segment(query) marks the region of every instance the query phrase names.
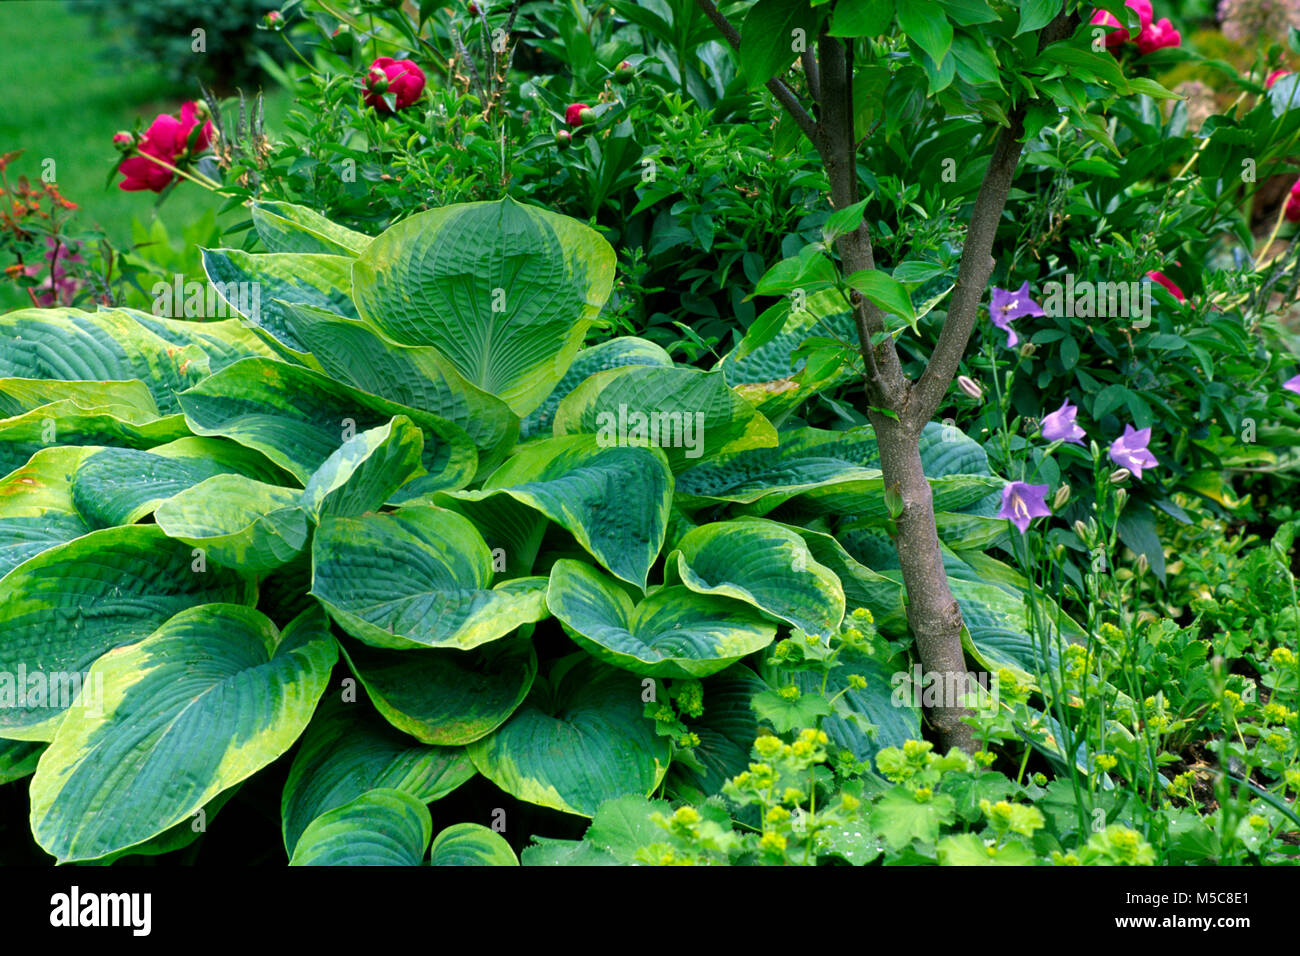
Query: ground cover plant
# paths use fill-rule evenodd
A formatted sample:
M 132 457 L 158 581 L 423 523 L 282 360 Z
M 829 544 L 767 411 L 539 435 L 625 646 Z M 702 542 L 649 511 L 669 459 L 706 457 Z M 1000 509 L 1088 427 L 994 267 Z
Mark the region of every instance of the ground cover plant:
M 115 191 L 210 204 L 199 233 L 151 252 L 63 242 L 81 213 L 55 180 L 19 179 L 0 157 L 0 251 L 21 306 L 0 314 L 0 854 L 14 862 L 324 865 L 1289 865 L 1300 851 L 1300 626 L 1294 508 L 1300 427 L 1300 79 L 1300 12 L 1244 2 L 1179 11 L 1138 0 L 1035 0 L 473 3 L 305 0 L 259 7 L 222 34 L 295 98 L 283 120 L 267 122 L 259 92 L 204 86 L 136 129 L 106 130 L 98 149 Z

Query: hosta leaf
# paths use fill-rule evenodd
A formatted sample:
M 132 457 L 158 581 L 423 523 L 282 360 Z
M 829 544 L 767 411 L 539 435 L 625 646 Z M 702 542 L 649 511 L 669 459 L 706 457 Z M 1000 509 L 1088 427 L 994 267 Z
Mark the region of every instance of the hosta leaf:
M 445 509 L 415 505 L 394 512 L 350 518 L 332 517 L 323 519 L 313 541 L 313 592 L 343 629 L 369 645 L 388 648 L 451 647 L 465 650 L 504 637 L 519 626 L 545 617 L 545 578 L 512 579 L 491 588 L 492 558 L 479 533 L 466 518 Z
M 77 468 L 72 483 L 72 499 L 78 511 L 95 526 L 108 527 L 134 523 L 154 511 L 161 502 L 202 481 L 220 474 L 238 474 L 273 483 L 283 479 L 284 473 L 257 452 L 226 440 L 190 436 L 147 450 L 120 448 L 93 449 Z
M 0 579 L 26 560 L 50 548 L 92 531 L 74 503 L 71 479 L 83 460 L 97 453 L 96 447 L 49 447 L 37 452 L 26 464 L 0 480 Z
M 71 381 L 112 381 L 141 380 L 148 388 L 163 415 L 180 411 L 174 393 L 195 384 L 210 372 L 206 354 L 196 346 L 180 347 L 144 328 L 131 312 L 118 310 L 90 313 L 68 308 L 20 310 L 0 315 L 0 378 L 23 378 Z
M 31 785 L 31 824 L 36 841 L 61 862 L 94 859 L 143 842 L 182 821 L 213 797 L 256 772 L 286 751 L 307 725 L 337 656 L 325 616 L 317 610 L 297 618 L 281 635 L 260 611 L 236 605 L 204 605 L 183 610 L 142 642 L 112 651 L 91 666 L 90 684 L 104 688 L 102 714 L 80 707 L 70 710 L 41 761 Z
M 9 378 L 0 380 L 0 417 L 14 417 L 55 402 L 66 400 L 79 409 L 101 411 L 138 425 L 155 420 L 161 415 L 153 398 L 143 382 L 136 380 L 119 382 L 107 381 L 62 381 L 46 379 L 29 379 Z
M 64 400 L 38 407 L 21 415 L 0 421 L 0 475 L 5 475 L 27 462 L 34 453 L 55 443 L 67 446 L 107 445 L 140 448 L 148 448 L 169 442 L 189 434 L 183 415 L 173 415 L 137 423 L 106 411 L 80 409 L 73 400 Z
M 45 748 L 45 743 L 0 739 L 0 786 L 18 780 L 34 773 L 40 756 Z
M 115 647 L 140 641 L 177 613 L 196 604 L 215 602 L 253 603 L 256 592 L 253 580 L 217 567 L 195 572 L 190 546 L 168 539 L 156 526 L 131 526 L 94 532 L 45 551 L 16 568 L 0 584 L 0 720 L 0 735 L 20 739 L 50 739 L 68 703 L 55 701 L 52 694 L 39 704 L 29 699 L 27 706 L 15 706 L 7 696 L 5 676 L 26 672 L 29 680 L 38 673 L 51 683 L 82 675 L 93 662 Z
M 298 841 L 289 866 L 417 866 L 421 864 L 432 833 L 432 822 L 427 806 L 401 790 L 374 789 L 312 821 Z
M 442 830 L 432 844 L 430 855 L 430 866 L 519 866 L 519 861 L 508 843 L 498 833 L 479 824 L 469 823 L 459 823 Z
M 315 254 L 276 253 L 255 254 L 234 249 L 202 249 L 204 270 L 217 293 L 233 311 L 244 316 L 277 352 L 292 360 L 303 361 L 313 368 L 318 367 L 303 342 L 295 335 L 285 317 L 282 302 L 315 306 L 348 317 L 358 317 L 350 294 L 353 257 Z
M 365 702 L 341 702 L 333 690 L 327 694 L 306 732 L 292 763 L 283 793 L 281 806 L 282 832 L 286 850 L 291 857 L 302 833 L 313 820 L 367 792 L 384 788 L 400 790 L 425 804 L 446 796 L 475 775 L 475 770 L 463 748 L 423 746 L 382 720 Z
M 526 439 L 538 436 L 551 436 L 555 412 L 561 401 L 581 383 L 598 372 L 630 365 L 672 367 L 674 363 L 668 353 L 655 343 L 639 338 L 627 336 L 608 340 L 580 351 L 556 387 L 541 405 L 524 419 L 521 425 L 520 438 Z
M 735 661 L 770 644 L 777 630 L 747 605 L 729 599 L 698 594 L 682 586 L 663 587 L 636 606 L 622 588 L 581 562 L 565 559 L 552 566 L 547 598 L 548 607 L 575 641 L 597 659 L 639 675 L 678 678 L 702 677 L 722 670 Z
M 397 416 L 385 425 L 359 433 L 339 447 L 310 478 L 302 495 L 302 507 L 317 521 L 325 515 L 352 516 L 379 509 L 407 480 L 422 469 L 423 434 L 406 416 Z
M 662 779 L 669 760 L 667 740 L 657 735 L 652 721 L 643 715 L 643 688 L 641 679 L 581 655 L 558 662 L 546 681 L 539 678 L 525 704 L 495 733 L 468 746 L 469 755 L 480 772 L 503 790 L 525 802 L 590 817 L 604 801 L 630 793 L 649 795 Z
M 508 495 L 484 495 L 474 492 L 435 493 L 433 503 L 463 515 L 475 525 L 491 551 L 495 570 L 504 572 L 508 578 L 524 577 L 532 573 L 544 535 L 550 523 L 545 515 Z
M 308 513 L 299 505 L 300 491 L 259 482 L 241 475 L 221 474 L 198 483 L 160 504 L 155 512 L 155 522 L 167 535 L 203 551 L 206 559 L 214 564 L 256 574 L 272 570 L 290 561 L 306 546 L 309 530 Z
M 251 205 L 252 221 L 259 237 L 270 252 L 282 253 L 314 253 L 351 256 L 361 253 L 371 241 L 371 237 L 337 224 L 307 207 L 287 202 L 261 200 Z
M 702 594 L 713 594 L 744 601 L 811 634 L 828 635 L 838 629 L 845 613 L 845 595 L 840 581 L 832 571 L 815 560 L 800 535 L 775 522 L 754 518 L 742 518 L 702 525 L 688 532 L 678 543 L 678 548 L 667 561 L 687 587 Z
M 469 744 L 495 730 L 517 709 L 529 692 L 537 673 L 537 657 L 531 641 L 526 639 L 501 640 L 472 651 L 447 650 L 393 651 L 371 649 L 361 644 L 344 647 L 345 656 L 375 706 L 388 722 L 424 743 L 446 746 Z
M 518 418 L 504 402 L 470 383 L 438 350 L 428 347 L 404 346 L 385 339 L 378 331 L 358 320 L 347 319 L 322 309 L 285 304 L 284 314 L 288 322 L 328 375 L 341 382 L 393 402 L 433 414 L 463 428 L 480 451 L 480 470 L 498 464 L 518 435 Z
M 211 373 L 242 359 L 253 357 L 276 358 L 278 353 L 238 317 L 221 320 L 194 320 L 159 317 L 137 309 L 123 308 L 116 311 L 130 318 L 138 325 L 179 349 L 197 347 L 206 355 Z
M 664 544 L 674 482 L 664 455 L 654 448 L 601 447 L 591 436 L 577 435 L 535 442 L 522 449 L 489 477 L 480 492 L 463 494 L 465 498 L 504 494 L 537 510 L 568 531 L 613 574 L 644 589 L 650 569 Z
M 396 415 L 406 415 L 426 433 L 422 462 L 430 475 L 416 479 L 403 491 L 423 495 L 439 489 L 465 487 L 478 467 L 475 451 L 464 431 L 450 422 L 350 388 L 311 370 L 278 362 L 250 358 L 212 376 L 180 397 L 188 420 L 197 434 L 223 436 L 261 452 L 304 484 L 344 442 L 356 433 L 383 425 Z
M 614 250 L 596 231 L 574 220 L 534 206 L 522 205 L 507 197 L 499 201 L 457 204 L 417 214 L 389 228 L 363 251 L 353 271 L 356 302 L 361 316 L 397 343 L 437 347 L 474 385 L 504 400 L 518 415 L 525 415 L 537 408 L 561 379 L 580 347 L 587 329 L 611 293 L 615 262 Z
M 603 447 L 653 445 L 663 449 L 674 472 L 683 471 L 703 457 L 750 448 L 776 446 L 778 437 L 771 423 L 728 387 L 721 371 L 703 372 L 695 369 L 627 366 L 599 373 L 586 380 L 562 400 L 555 414 L 554 429 L 556 435 L 595 434 Z

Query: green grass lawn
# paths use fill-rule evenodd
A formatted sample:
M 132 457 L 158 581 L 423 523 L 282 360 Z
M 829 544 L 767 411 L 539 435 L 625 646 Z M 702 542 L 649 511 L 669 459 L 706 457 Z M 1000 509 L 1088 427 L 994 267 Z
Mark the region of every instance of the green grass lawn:
M 167 80 L 161 68 L 136 62 L 114 63 L 103 54 L 109 43 L 96 32 L 93 19 L 78 14 L 61 0 L 11 0 L 0 5 L 0 152 L 23 149 L 23 156 L 9 169 L 10 182 L 21 173 L 38 180 L 44 160 L 52 158 L 59 192 L 79 206 L 77 227 L 99 226 L 119 250 L 131 243 L 133 219 L 148 225 L 157 216 L 172 237 L 179 237 L 184 227 L 221 208 L 225 200 L 187 182 L 176 188 L 159 208 L 154 193 L 130 193 L 119 190 L 120 175 L 106 187 L 106 179 L 118 156 L 111 139 L 116 130 L 133 128 L 137 116 L 147 126 L 159 112 L 176 112 L 183 101 L 200 97 L 198 88 L 179 87 Z M 267 126 L 272 131 L 289 106 L 289 94 L 277 88 L 267 90 Z M 0 308 L 26 303 L 26 296 L 9 297 L 15 290 L 8 286 L 0 294 Z M 224 225 L 247 218 L 237 209 L 221 218 Z

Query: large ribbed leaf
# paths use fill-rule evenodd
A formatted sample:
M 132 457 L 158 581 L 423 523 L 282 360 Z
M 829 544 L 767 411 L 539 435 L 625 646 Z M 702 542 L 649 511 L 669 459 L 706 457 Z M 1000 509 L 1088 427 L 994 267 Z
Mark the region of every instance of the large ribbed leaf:
M 692 754 L 703 770 L 676 760 L 670 769 L 667 784 L 669 791 L 688 799 L 697 800 L 718 794 L 728 780 L 746 770 L 750 762 L 753 745 L 759 734 L 758 720 L 751 703 L 755 695 L 769 689 L 768 685 L 744 664 L 737 664 L 703 682 L 703 713 L 697 718 L 683 717 L 689 730 L 699 738 L 699 744 L 692 749 Z
M 491 588 L 492 560 L 486 545 L 469 520 L 446 509 L 415 505 L 394 512 L 350 518 L 334 517 L 323 519 L 313 541 L 313 594 L 326 605 L 334 619 L 349 633 L 372 646 L 393 648 L 448 647 L 465 650 L 503 637 L 520 626 L 545 617 L 545 578 L 511 579 Z
M 142 640 L 175 614 L 194 605 L 212 602 L 253 603 L 256 592 L 253 580 L 215 566 L 197 572 L 190 546 L 169 539 L 156 526 L 130 526 L 94 532 L 36 555 L 0 581 L 0 675 L 43 674 L 49 682 L 84 673 L 91 663 L 113 648 Z M 0 735 L 21 739 L 50 739 L 68 702 L 59 703 L 51 696 L 39 704 L 29 701 L 26 707 L 0 703 Z M 4 701 L 4 681 L 0 678 L 0 701 Z
M 896 624 L 901 628 L 906 627 L 902 597 L 902 587 L 898 581 L 859 562 L 831 535 L 792 525 L 784 525 L 803 539 L 814 559 L 831 570 L 840 581 L 844 591 L 847 608 L 855 609 L 861 607 L 870 610 L 877 622 L 883 627 Z
M 32 829 L 37 842 L 61 862 L 94 859 L 142 843 L 185 819 L 219 793 L 246 778 L 284 753 L 304 730 L 326 683 L 337 653 L 325 616 L 318 610 L 306 612 L 281 633 L 260 611 L 236 605 L 206 605 L 183 610 L 142 642 L 109 652 L 90 668 L 91 686 L 102 687 L 102 713 L 79 707 L 70 710 L 40 762 L 31 786 Z
M 73 476 L 83 460 L 97 453 L 95 447 L 49 447 L 37 452 L 26 464 L 0 480 L 0 579 L 28 559 L 50 548 L 93 530 L 73 502 Z
M 446 355 L 470 382 L 505 401 L 517 414 L 525 415 L 537 408 L 561 379 L 580 347 L 587 329 L 612 291 L 615 251 L 596 231 L 574 220 L 534 206 L 521 205 L 508 197 L 499 201 L 458 204 L 417 214 L 385 230 L 360 256 L 353 271 L 355 301 L 362 317 L 400 344 L 433 346 Z
M 601 447 L 590 435 L 576 435 L 528 444 L 490 476 L 479 492 L 463 493 L 460 497 L 479 500 L 499 492 L 540 511 L 575 536 L 579 543 L 613 574 L 642 588 L 664 542 L 671 503 L 673 480 L 664 455 L 654 448 Z
M 159 505 L 155 513 L 155 522 L 167 535 L 204 552 L 206 561 L 252 574 L 268 572 L 290 561 L 305 548 L 309 532 L 309 515 L 299 504 L 301 494 L 298 490 L 267 484 L 236 474 L 220 474 L 186 489 Z
M 373 703 L 389 723 L 425 743 L 447 746 L 468 744 L 495 730 L 519 707 L 531 688 L 537 672 L 537 656 L 530 639 L 501 640 L 471 651 L 449 650 L 392 651 L 372 649 L 360 644 L 344 647 L 345 656 Z
M 396 403 L 425 411 L 463 427 L 480 451 L 480 470 L 498 464 L 518 436 L 518 418 L 504 402 L 470 383 L 447 358 L 434 348 L 396 344 L 362 321 L 343 318 L 322 309 L 286 304 L 284 312 L 287 321 L 327 374 L 337 380 Z
M 723 670 L 733 662 L 768 645 L 776 635 L 776 627 L 747 605 L 728 598 L 700 594 L 681 586 L 662 587 L 636 606 L 620 585 L 581 562 L 563 558 L 552 567 L 547 597 L 548 607 L 578 644 L 602 661 L 637 674 L 673 678 L 702 677 Z
M 839 628 L 845 612 L 845 594 L 839 578 L 828 568 L 816 561 L 800 535 L 775 522 L 754 518 L 741 518 L 708 524 L 690 530 L 678 543 L 678 550 L 669 556 L 668 564 L 690 590 L 744 601 L 811 634 L 827 636 Z
M 135 380 L 121 382 L 105 381 L 64 381 L 48 379 L 0 378 L 0 418 L 14 417 L 51 403 L 67 400 L 79 409 L 99 411 L 114 415 L 126 421 L 139 424 L 156 420 L 160 414 L 152 395 L 143 382 Z
M 5 475 L 24 464 L 38 451 L 53 444 L 69 446 L 117 446 L 149 449 L 190 434 L 183 417 L 177 414 L 145 421 L 133 421 L 116 414 L 124 410 L 119 407 L 113 412 L 81 409 L 72 398 L 44 405 L 18 416 L 0 420 L 0 475 Z M 145 416 L 132 412 L 132 417 L 137 419 Z
M 137 379 L 145 383 L 163 415 L 180 410 L 173 394 L 194 384 L 210 373 L 207 355 L 197 346 L 180 347 L 144 328 L 131 313 L 123 311 L 84 312 L 75 308 L 20 310 L 0 315 L 0 378 L 28 378 L 73 381 L 121 381 Z
M 686 368 L 627 366 L 603 371 L 587 379 L 561 401 L 554 416 L 555 435 L 595 434 L 602 446 L 656 446 L 663 449 L 675 474 L 685 470 L 704 457 L 750 448 L 776 446 L 777 434 L 771 423 L 728 387 L 721 371 L 707 372 Z
M 261 200 L 251 205 L 252 220 L 259 237 L 270 252 L 287 253 L 314 253 L 349 256 L 359 254 L 371 242 L 371 237 L 337 224 L 307 207 L 287 202 Z
M 446 828 L 440 832 L 430 848 L 430 866 L 518 866 L 519 862 L 510 845 L 497 833 L 480 824 L 470 823 L 459 823 Z
M 34 742 L 0 739 L 0 786 L 21 779 L 34 773 L 40 756 L 44 750 L 46 745 L 40 742 Z
M 480 532 L 492 553 L 499 572 L 503 563 L 506 576 L 511 578 L 527 576 L 532 573 L 545 533 L 550 524 L 549 520 L 535 509 L 507 495 L 482 495 L 472 491 L 434 494 L 432 502 L 466 516 Z
M 204 269 L 215 290 L 233 311 L 245 317 L 265 337 L 268 344 L 286 357 L 317 365 L 285 319 L 282 302 L 315 306 L 349 317 L 357 316 L 351 297 L 351 268 L 354 260 L 349 256 L 289 253 L 254 254 L 234 249 L 203 249 L 202 254 Z
M 354 702 L 339 701 L 337 692 L 329 691 L 307 730 L 292 763 L 284 789 L 281 803 L 282 832 L 287 853 L 292 856 L 300 835 L 313 820 L 371 790 L 383 788 L 398 789 L 425 803 L 442 798 L 474 776 L 476 771 L 462 748 L 425 746 L 389 726 L 352 687 L 349 692 L 357 698 Z
M 385 425 L 359 433 L 339 447 L 310 478 L 302 495 L 302 507 L 316 520 L 329 515 L 350 516 L 376 510 L 416 473 L 422 471 L 423 433 L 406 416 L 397 416 Z
M 197 320 L 165 318 L 135 309 L 123 308 L 117 311 L 160 338 L 181 349 L 195 345 L 206 354 L 211 371 L 215 372 L 241 359 L 253 357 L 275 358 L 278 353 L 238 317 L 221 320 Z
M 377 789 L 368 792 L 312 821 L 300 837 L 289 866 L 417 866 L 421 864 L 432 833 L 432 822 L 427 806 L 401 790 Z
M 401 406 L 336 382 L 322 374 L 301 367 L 260 359 L 249 359 L 226 368 L 180 396 L 188 420 L 197 434 L 223 436 L 260 451 L 305 484 L 342 444 L 358 432 L 382 426 L 396 415 L 406 415 L 425 432 L 423 463 L 429 474 L 416 479 L 402 491 L 422 495 L 435 490 L 464 487 L 476 471 L 476 453 L 468 437 L 460 427 L 430 414 Z
M 627 336 L 609 340 L 580 351 L 563 377 L 543 403 L 523 420 L 519 437 L 526 439 L 539 436 L 551 437 L 554 414 L 563 398 L 590 376 L 608 369 L 632 365 L 671 367 L 673 360 L 662 347 L 645 339 Z
M 627 793 L 650 794 L 664 776 L 670 755 L 666 740 L 656 734 L 653 721 L 643 715 L 643 687 L 641 679 L 578 654 L 556 663 L 547 679 L 539 678 L 524 705 L 497 732 L 470 745 L 468 751 L 478 770 L 503 790 L 523 801 L 591 817 L 602 802 Z
M 189 436 L 151 449 L 107 448 L 95 452 L 79 464 L 72 482 L 72 501 L 87 521 L 98 527 L 108 527 L 134 523 L 153 511 L 161 502 L 202 481 L 220 474 L 240 474 L 263 481 L 275 482 L 285 475 L 258 452 L 224 439 Z

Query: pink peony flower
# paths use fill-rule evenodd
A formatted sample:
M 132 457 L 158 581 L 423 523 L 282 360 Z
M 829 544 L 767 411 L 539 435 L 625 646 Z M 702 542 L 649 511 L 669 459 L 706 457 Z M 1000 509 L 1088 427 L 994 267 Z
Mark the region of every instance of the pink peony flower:
M 1181 35 L 1167 18 L 1162 18 L 1159 22 L 1146 27 L 1139 35 L 1136 42 L 1141 55 L 1146 55 L 1166 47 L 1178 47 L 1181 43 Z
M 1149 278 L 1157 282 L 1167 289 L 1179 302 L 1185 302 L 1185 296 L 1181 289 L 1170 279 L 1158 271 L 1150 271 L 1145 275 Z
M 1108 48 L 1113 48 L 1131 40 L 1128 30 L 1124 28 L 1120 21 L 1108 12 L 1103 10 L 1096 10 L 1090 22 L 1093 24 L 1120 28 L 1107 34 L 1105 42 Z M 1152 4 L 1147 0 L 1128 0 L 1126 6 L 1133 9 L 1138 13 L 1140 22 L 1140 32 L 1144 32 L 1151 26 L 1153 15 Z
M 1284 76 L 1289 75 L 1290 71 L 1283 69 L 1278 69 L 1269 74 L 1264 83 L 1266 89 L 1271 89 L 1274 84 L 1281 78 Z
M 365 83 L 364 102 L 383 115 L 395 112 L 385 100 L 385 94 L 393 94 L 397 110 L 403 109 L 414 103 L 423 91 L 426 80 L 423 71 L 414 63 L 408 60 L 397 60 L 387 57 L 380 57 L 373 61 L 367 72 Z
M 190 100 L 182 105 L 180 119 L 168 114 L 160 114 L 149 127 L 136 148 L 138 154 L 125 159 L 119 167 L 125 178 L 119 187 L 125 191 L 151 190 L 160 193 L 171 181 L 175 174 L 145 157 L 151 156 L 175 167 L 188 154 L 190 135 L 198 124 L 199 116 L 198 104 Z M 193 154 L 201 153 L 211 145 L 215 133 L 210 121 L 206 121 L 194 140 Z M 120 133 L 114 135 L 114 142 L 120 147 L 124 145 Z
M 565 114 L 565 122 L 570 126 L 577 126 L 582 124 L 582 112 L 591 108 L 586 103 L 575 103 L 567 107 Z
M 1291 188 L 1287 202 L 1284 208 L 1284 215 L 1287 220 L 1293 222 L 1300 222 L 1300 178 Z

